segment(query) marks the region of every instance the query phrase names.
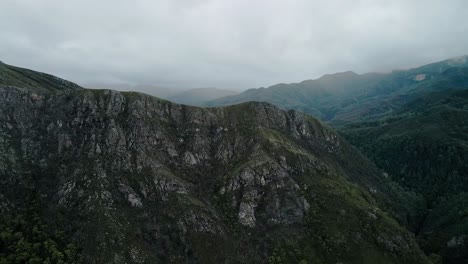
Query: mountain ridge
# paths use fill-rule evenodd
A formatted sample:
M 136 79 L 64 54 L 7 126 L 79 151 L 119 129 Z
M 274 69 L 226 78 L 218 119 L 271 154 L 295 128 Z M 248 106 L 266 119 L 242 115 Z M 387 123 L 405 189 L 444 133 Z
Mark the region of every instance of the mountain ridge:
M 15 88 L 7 84 L 0 86 L 0 134 L 1 224 L 20 221 L 23 225 L 8 225 L 8 232 L 2 235 L 1 243 L 7 243 L 0 256 L 8 259 L 29 256 L 40 259 L 50 256 L 58 261 L 112 263 L 182 262 L 201 263 L 239 262 L 244 263 L 295 263 L 303 261 L 373 263 L 429 263 L 411 234 L 396 221 L 391 202 L 407 196 L 395 189 L 378 169 L 330 128 L 314 118 L 296 111 L 284 111 L 268 103 L 249 103 L 219 108 L 202 108 L 180 105 L 139 93 L 106 90 L 70 89 L 51 91 Z M 15 212 L 29 211 L 45 226 L 40 237 L 36 235 L 38 229 Z M 33 243 L 48 250 L 34 251 Z M 31 202 L 38 205 L 31 209 L 24 207 Z M 47 243 L 39 238 L 49 236 Z
M 462 56 L 410 69 L 394 71 L 390 73 L 370 73 L 358 75 L 350 72 L 327 75 L 323 78 L 288 84 L 277 84 L 268 88 L 250 89 L 238 95 L 221 98 L 207 103 L 206 106 L 228 105 L 248 101 L 264 101 L 272 103 L 284 109 L 295 109 L 318 117 L 323 120 L 337 124 L 378 118 L 382 115 L 390 113 L 400 107 L 401 103 L 396 104 L 387 102 L 386 97 L 390 96 L 394 97 L 400 93 L 404 96 L 407 92 L 406 89 L 429 82 L 443 73 L 450 68 L 463 68 L 468 67 L 467 56 Z M 364 104 L 368 104 L 365 108 L 361 109 Z
M 4 63 L 0 63 L 0 85 L 8 85 L 28 89 L 32 89 L 39 92 L 50 91 L 57 91 L 69 89 L 84 89 L 76 84 L 52 75 L 23 68 L 9 65 Z

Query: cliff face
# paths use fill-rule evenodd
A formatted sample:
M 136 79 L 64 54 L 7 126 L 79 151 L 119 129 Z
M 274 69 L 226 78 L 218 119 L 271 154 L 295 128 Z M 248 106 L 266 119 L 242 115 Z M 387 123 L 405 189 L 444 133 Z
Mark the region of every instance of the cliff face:
M 39 203 L 38 216 L 51 227 L 49 231 L 63 230 L 67 242 L 76 245 L 80 261 L 87 263 L 299 263 L 334 263 L 338 262 L 373 263 L 427 263 L 426 259 L 410 234 L 383 210 L 385 201 L 394 195 L 380 172 L 329 128 L 309 116 L 293 111 L 286 112 L 266 103 L 250 103 L 220 108 L 198 108 L 179 105 L 139 93 L 123 93 L 107 90 L 64 89 L 54 92 L 5 86 L 0 86 L 0 213 L 12 214 L 26 207 L 31 196 Z

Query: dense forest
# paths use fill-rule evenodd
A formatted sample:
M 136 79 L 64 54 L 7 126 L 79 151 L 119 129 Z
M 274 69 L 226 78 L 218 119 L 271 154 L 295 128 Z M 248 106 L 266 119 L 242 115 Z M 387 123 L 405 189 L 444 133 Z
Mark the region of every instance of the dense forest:
M 0 214 L 0 263 L 5 264 L 28 263 L 26 264 L 80 263 L 80 259 L 75 245 L 69 242 L 70 240 L 66 233 L 55 225 L 50 225 L 43 220 L 48 218 L 41 215 L 45 212 L 39 198 L 30 191 L 30 197 L 26 199 L 25 209 L 17 208 L 13 211 L 5 211 Z M 55 220 L 50 223 L 56 223 Z
M 408 190 L 414 191 L 424 196 L 427 204 L 427 209 L 414 231 L 420 238 L 424 249 L 428 252 L 438 252 L 447 258 L 448 263 L 462 263 L 468 256 L 464 244 L 444 243 L 450 241 L 463 240 L 468 232 L 468 203 L 466 199 L 468 187 L 468 178 L 466 174 L 468 167 L 468 91 L 448 89 L 441 92 L 430 93 L 413 101 L 394 114 L 377 121 L 351 124 L 340 129 L 349 142 L 356 146 L 380 167 L 395 181 Z

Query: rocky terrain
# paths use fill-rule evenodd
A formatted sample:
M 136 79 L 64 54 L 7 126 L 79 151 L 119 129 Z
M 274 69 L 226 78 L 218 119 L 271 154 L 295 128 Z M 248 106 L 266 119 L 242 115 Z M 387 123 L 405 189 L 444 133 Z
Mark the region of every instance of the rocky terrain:
M 418 199 L 404 192 L 355 149 L 330 128 L 310 116 L 294 111 L 285 111 L 266 103 L 249 103 L 217 108 L 200 108 L 181 105 L 139 93 L 104 90 L 87 90 L 61 79 L 2 64 L 0 68 L 0 228 L 0 263 L 23 263 L 27 260 L 52 263 L 431 263 L 417 245 L 413 234 L 404 228 Z

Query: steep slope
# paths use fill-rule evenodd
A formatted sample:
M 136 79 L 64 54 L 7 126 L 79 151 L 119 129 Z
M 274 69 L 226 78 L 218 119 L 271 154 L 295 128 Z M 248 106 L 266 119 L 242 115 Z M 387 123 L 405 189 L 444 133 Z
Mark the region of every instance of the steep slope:
M 179 93 L 173 96 L 166 98 L 169 100 L 177 103 L 196 106 L 200 106 L 209 101 L 217 99 L 223 97 L 238 94 L 238 92 L 227 90 L 215 88 L 199 88 L 197 89 L 192 89 L 185 91 Z
M 293 263 L 429 263 L 411 234 L 402 227 L 385 211 L 402 196 L 374 166 L 332 130 L 309 116 L 293 111 L 286 112 L 266 103 L 248 103 L 229 107 L 206 109 L 179 105 L 139 93 L 124 93 L 106 90 L 71 89 L 53 93 L 32 91 L 0 85 L 0 226 L 5 229 L 0 236 L 0 259 L 6 263 L 31 259 L 36 261 L 100 263 Z
M 387 171 L 392 178 L 408 189 L 415 191 L 424 195 L 428 202 L 428 209 L 424 220 L 415 231 L 423 241 L 424 249 L 429 252 L 435 252 L 444 256 L 447 263 L 464 263 L 468 258 L 468 212 L 466 203 L 468 195 L 468 90 L 445 90 L 439 92 L 435 92 L 419 98 L 406 105 L 393 116 L 374 122 L 352 124 L 342 128 L 342 132 L 350 142 L 357 146 L 380 167 Z
M 31 70 L 13 66 L 5 64 L 0 61 L 0 85 L 5 85 L 18 87 L 26 89 L 32 89 L 36 91 L 58 91 L 70 89 L 81 89 L 81 87 L 76 84 L 54 76 L 49 74 L 38 72 Z
M 372 73 L 358 75 L 352 72 L 348 72 L 326 75 L 316 80 L 310 80 L 299 83 L 274 85 L 268 88 L 251 89 L 238 95 L 221 98 L 206 104 L 210 106 L 234 104 L 249 101 L 260 101 L 269 102 L 285 109 L 294 109 L 308 113 L 338 125 L 351 122 L 378 119 L 385 115 L 390 114 L 415 97 L 431 91 L 423 88 L 436 86 L 431 84 L 439 79 L 446 80 L 448 74 L 459 74 L 460 76 L 457 84 L 464 88 L 468 87 L 468 80 L 466 72 L 450 72 L 450 68 L 468 68 L 468 56 L 462 56 L 412 69 L 395 71 L 386 74 Z

